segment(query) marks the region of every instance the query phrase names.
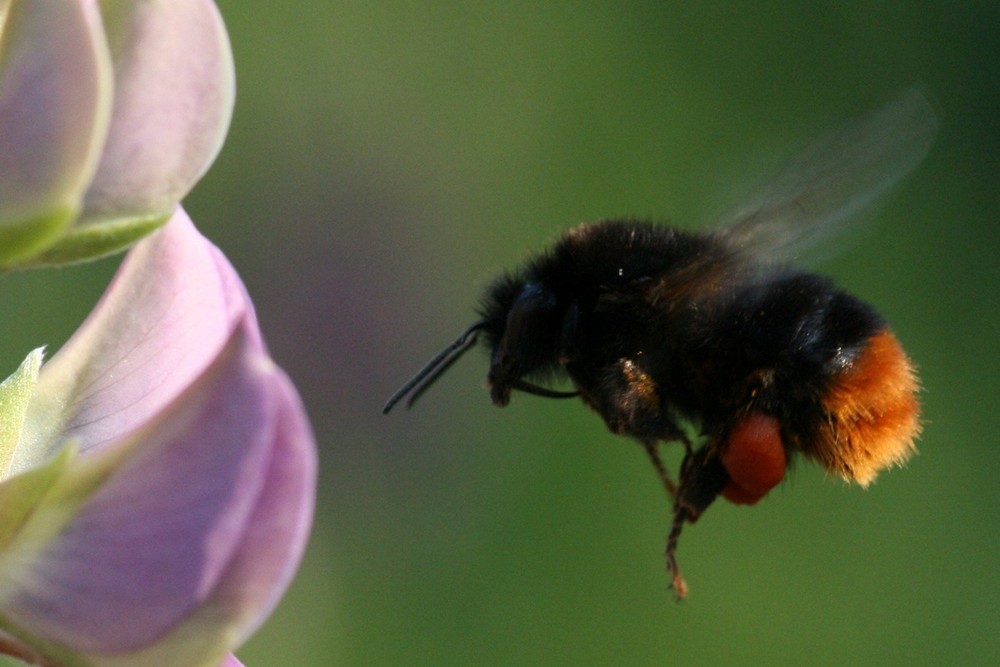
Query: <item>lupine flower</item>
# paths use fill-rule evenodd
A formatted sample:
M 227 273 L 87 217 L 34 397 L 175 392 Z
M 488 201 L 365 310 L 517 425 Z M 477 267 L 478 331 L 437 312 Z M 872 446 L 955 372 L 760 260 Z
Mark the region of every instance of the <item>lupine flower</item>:
M 231 48 L 218 10 L 210 0 L 102 0 L 9 0 L 0 6 L 0 269 L 71 262 L 97 257 L 120 250 L 163 224 L 215 158 L 228 128 L 234 97 L 234 78 Z
M 247 292 L 226 258 L 197 232 L 180 208 L 168 225 L 132 248 L 101 301 L 71 339 L 46 363 L 37 349 L 0 388 L 0 650 L 44 665 L 211 667 L 240 664 L 230 654 L 270 613 L 295 571 L 308 535 L 315 493 L 315 447 L 306 416 L 292 384 L 267 355 Z
M 246 290 L 224 256 L 197 232 L 178 203 L 215 159 L 230 120 L 234 91 L 232 58 L 223 23 L 211 0 L 0 0 L 0 270 L 86 260 L 119 250 L 171 222 L 133 248 L 98 306 L 67 344 L 46 363 L 39 348 L 0 387 L 0 665 L 27 663 L 94 667 L 136 665 L 231 667 L 241 663 L 230 653 L 267 617 L 294 574 L 308 534 L 315 493 L 315 444 L 294 386 L 267 355 Z

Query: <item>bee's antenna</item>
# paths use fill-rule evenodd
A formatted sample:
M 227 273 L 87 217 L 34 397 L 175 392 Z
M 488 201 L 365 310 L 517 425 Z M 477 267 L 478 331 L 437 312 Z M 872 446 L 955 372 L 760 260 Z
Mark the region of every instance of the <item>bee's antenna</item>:
M 390 397 L 383 408 L 382 413 L 387 414 L 403 397 L 412 392 L 406 404 L 407 408 L 411 407 L 418 397 L 427 389 L 466 351 L 475 344 L 479 331 L 486 327 L 488 323 L 484 320 L 475 323 L 466 330 L 452 343 L 437 355 Z

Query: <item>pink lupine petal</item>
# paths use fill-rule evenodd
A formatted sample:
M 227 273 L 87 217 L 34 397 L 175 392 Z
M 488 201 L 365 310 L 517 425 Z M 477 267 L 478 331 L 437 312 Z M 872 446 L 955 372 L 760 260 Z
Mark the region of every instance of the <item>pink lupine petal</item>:
M 229 654 L 219 666 L 220 667 L 244 667 L 243 664 L 233 654 Z
M 315 488 L 318 466 L 314 437 L 303 406 L 295 388 L 282 371 L 271 364 L 271 386 L 276 395 L 275 436 L 270 464 L 263 487 L 234 559 L 228 565 L 226 573 L 213 597 L 212 606 L 226 610 L 224 615 L 237 615 L 241 620 L 239 626 L 243 632 L 238 641 L 243 641 L 269 616 L 290 583 L 302 557 L 311 527 L 315 498 Z
M 63 514 L 64 504 L 76 504 L 67 522 L 44 545 L 25 538 L 8 547 L 0 561 L 6 571 L 1 616 L 29 633 L 82 654 L 120 654 L 147 648 L 215 595 L 220 582 L 233 580 L 232 562 L 243 557 L 250 521 L 268 501 L 272 470 L 281 454 L 288 424 L 280 403 L 282 392 L 267 361 L 256 353 L 239 329 L 216 362 L 177 401 L 133 437 L 118 441 L 72 465 L 28 521 L 45 527 Z M 92 473 L 108 460 L 115 460 L 103 480 Z M 234 625 L 234 614 L 219 619 Z
M 287 586 L 300 560 L 308 535 L 314 505 L 317 462 L 315 445 L 309 424 L 297 394 L 282 372 L 262 358 L 262 367 L 270 377 L 269 385 L 276 400 L 275 437 L 267 472 L 261 472 L 263 483 L 254 508 L 246 521 L 240 542 L 210 598 L 168 634 L 146 649 L 121 656 L 103 656 L 95 664 L 101 667 L 130 667 L 134 664 L 155 665 L 191 664 L 191 658 L 209 637 L 222 638 L 229 649 L 241 644 L 270 613 Z M 230 655 L 231 664 L 241 665 Z
M 250 308 L 244 287 L 230 264 L 219 257 L 218 251 L 198 233 L 183 210 L 179 210 L 168 225 L 132 249 L 102 299 L 73 337 L 42 368 L 12 467 L 16 473 L 49 457 L 68 438 L 75 438 L 84 451 L 121 436 L 147 421 L 180 393 L 216 357 L 237 320 Z M 254 325 L 248 334 L 251 342 L 260 340 Z
M 219 151 L 228 128 L 234 102 L 235 80 L 231 49 L 222 19 L 212 0 L 172 0 L 168 2 L 101 2 L 102 11 L 114 66 L 114 103 L 111 125 L 98 170 L 86 196 L 83 224 L 127 217 L 147 217 L 152 213 L 168 214 L 202 176 Z
M 245 322 L 248 342 L 253 345 L 263 354 L 267 354 L 267 349 L 259 327 L 254 306 L 246 287 L 224 253 L 217 247 L 206 240 L 205 244 L 214 260 L 222 289 L 228 296 L 228 301 L 234 305 L 231 309 L 234 318 L 239 317 Z
M 9 5 L 0 45 L 0 264 L 6 265 L 32 253 L 51 242 L 75 218 L 95 170 L 110 120 L 113 81 L 111 63 L 96 3 L 88 0 L 13 0 Z

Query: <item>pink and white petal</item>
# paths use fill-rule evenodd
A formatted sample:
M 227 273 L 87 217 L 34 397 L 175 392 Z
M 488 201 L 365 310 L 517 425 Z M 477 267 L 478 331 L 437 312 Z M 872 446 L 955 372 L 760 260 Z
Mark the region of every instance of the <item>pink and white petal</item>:
M 246 287 L 236 271 L 222 251 L 209 242 L 210 251 L 214 259 L 221 284 L 231 303 L 239 304 L 240 308 L 234 308 L 232 314 L 242 318 L 245 327 L 248 342 L 256 347 L 260 353 L 267 355 L 267 348 L 258 324 L 255 308 Z
M 272 367 L 274 383 L 269 384 L 278 403 L 271 459 L 253 511 L 247 518 L 240 542 L 215 590 L 206 602 L 155 644 L 137 653 L 116 656 L 108 655 L 93 663 L 100 667 L 129 667 L 134 664 L 155 665 L 192 664 L 191 657 L 199 646 L 196 642 L 211 637 L 221 638 L 230 650 L 240 645 L 268 616 L 287 587 L 299 563 L 307 539 L 314 506 L 317 463 L 315 445 L 309 424 L 297 394 L 280 370 Z
M 75 218 L 96 168 L 109 125 L 112 95 L 112 68 L 100 15 L 94 2 L 87 0 L 14 0 L 9 3 L 0 46 L 0 264 L 7 265 L 48 245 Z
M 215 592 L 210 606 L 223 611 L 223 615 L 239 618 L 239 644 L 251 635 L 271 613 L 290 583 L 300 563 L 309 535 L 313 515 L 318 464 L 314 437 L 304 408 L 296 390 L 282 370 L 271 364 L 271 388 L 275 395 L 277 411 L 271 459 L 262 489 L 238 548 Z
M 101 2 L 101 6 L 114 65 L 114 102 L 111 126 L 98 169 L 85 200 L 82 224 L 132 217 L 148 218 L 152 214 L 168 214 L 205 172 L 221 148 L 231 117 L 235 94 L 235 72 L 229 40 L 220 14 L 212 0 L 173 0 L 169 2 Z
M 68 438 L 74 438 L 83 452 L 118 438 L 147 421 L 183 391 L 219 353 L 237 321 L 252 308 L 236 271 L 198 231 L 180 208 L 169 224 L 151 237 L 136 245 L 126 258 L 102 299 L 71 339 L 42 367 L 11 469 L 15 472 L 32 467 L 52 455 Z M 248 336 L 252 343 L 261 337 L 254 324 Z
M 233 563 L 243 558 L 249 525 L 267 494 L 282 439 L 276 429 L 288 428 L 272 371 L 239 329 L 215 364 L 179 399 L 143 430 L 88 456 L 81 455 L 61 479 L 33 513 L 21 535 L 0 556 L 4 591 L 0 596 L 0 618 L 36 637 L 83 656 L 119 655 L 147 649 L 173 632 L 215 596 L 221 583 L 233 580 Z M 209 627 L 202 636 L 189 627 L 183 644 L 201 648 L 229 638 Z M 185 653 L 177 643 L 169 648 L 175 657 Z M 36 539 L 54 529 L 56 533 L 46 540 Z M 221 657 L 225 645 L 212 648 Z M 235 623 L 232 614 L 226 621 L 224 628 Z M 93 471 L 106 468 L 103 478 Z M 75 510 L 66 516 L 65 505 Z

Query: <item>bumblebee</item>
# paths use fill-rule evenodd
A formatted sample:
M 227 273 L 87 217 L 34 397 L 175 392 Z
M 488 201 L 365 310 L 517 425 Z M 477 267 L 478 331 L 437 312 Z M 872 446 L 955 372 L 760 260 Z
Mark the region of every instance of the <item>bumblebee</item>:
M 667 538 L 666 561 L 676 595 L 683 598 L 688 590 L 675 558 L 682 526 L 696 521 L 719 495 L 732 503 L 755 504 L 783 479 L 790 460 L 801 455 L 844 479 L 866 486 L 886 467 L 902 464 L 913 454 L 920 428 L 917 374 L 887 322 L 873 307 L 819 275 L 796 267 L 791 262 L 805 249 L 848 226 L 868 204 L 880 198 L 926 155 L 938 124 L 932 107 L 918 91 L 908 91 L 881 109 L 806 148 L 718 226 L 696 233 L 638 220 L 606 220 L 573 228 L 518 270 L 502 275 L 484 292 L 478 320 L 389 399 L 384 414 L 407 395 L 410 406 L 455 360 L 482 338 L 491 354 L 487 380 L 492 403 L 505 407 L 514 390 L 551 398 L 578 397 L 602 417 L 610 431 L 640 442 L 673 501 L 673 520 Z M 659 444 L 678 441 L 686 450 L 675 482 L 660 457 Z M 561 378 L 573 384 L 570 392 L 539 385 L 540 378 Z

